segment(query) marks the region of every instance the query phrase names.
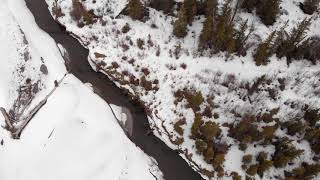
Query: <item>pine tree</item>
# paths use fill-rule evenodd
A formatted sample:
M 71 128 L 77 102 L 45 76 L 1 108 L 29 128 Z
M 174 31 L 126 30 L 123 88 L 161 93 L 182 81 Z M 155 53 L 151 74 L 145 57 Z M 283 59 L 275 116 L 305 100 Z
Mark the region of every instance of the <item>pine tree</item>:
M 236 31 L 235 36 L 235 50 L 237 53 L 237 55 L 245 55 L 247 49 L 246 44 L 246 43 L 250 36 L 253 33 L 254 29 L 253 23 L 249 28 L 248 21 L 249 20 L 247 20 L 242 22 L 241 21 L 239 30 Z M 247 34 L 246 31 L 249 31 Z
M 241 8 L 242 8 L 248 11 L 248 12 L 252 12 L 257 6 L 260 1 L 261 0 L 243 0 L 241 4 Z
M 214 19 L 212 15 L 208 15 L 204 23 L 203 24 L 203 28 L 200 35 L 199 42 L 199 50 L 201 51 L 210 48 L 210 49 L 213 48 L 213 44 L 214 28 Z
M 186 18 L 188 24 L 191 24 L 193 21 L 195 15 L 196 17 L 197 13 L 197 1 L 195 0 L 184 0 L 183 6 L 182 8 L 184 9 Z
M 215 41 L 214 44 L 216 52 L 221 51 L 226 51 L 230 53 L 234 52 L 235 46 L 234 32 L 235 32 L 234 26 L 234 22 L 232 20 L 232 11 L 231 4 L 232 0 L 227 0 L 224 4 L 222 8 L 222 12 L 219 16 L 218 14 L 217 23 L 217 27 L 214 36 Z
M 305 0 L 303 4 L 302 2 L 300 5 L 301 10 L 302 9 L 304 13 L 311 15 L 317 10 L 319 6 L 320 0 Z
M 154 9 L 163 11 L 164 13 L 168 13 L 172 11 L 173 5 L 174 7 L 175 1 L 173 0 L 160 0 L 162 1 L 156 0 L 152 0 L 150 3 L 150 7 L 154 8 Z
M 143 20 L 145 13 L 145 8 L 141 1 L 139 0 L 130 0 L 127 6 L 128 8 L 127 7 L 128 14 L 132 19 L 137 20 Z
M 311 23 L 311 19 L 308 19 L 306 18 L 298 24 L 295 28 L 294 27 L 290 33 L 291 34 L 286 33 L 286 32 L 281 35 L 277 35 L 280 37 L 281 36 L 283 37 L 279 38 L 278 37 L 279 45 L 276 50 L 276 53 L 279 58 L 283 57 L 287 57 L 287 59 L 289 62 L 293 56 L 294 58 L 294 54 L 300 44 L 304 41 L 306 37 L 306 33 L 309 29 Z
M 257 5 L 256 11 L 258 16 L 261 18 L 262 22 L 266 25 L 271 25 L 275 22 L 277 17 L 280 12 L 280 4 L 282 0 L 261 0 Z
M 187 29 L 187 24 L 188 26 L 187 22 L 186 13 L 183 7 L 179 12 L 178 14 L 178 18 L 174 23 L 173 29 L 173 33 L 176 37 L 181 38 L 183 38 L 188 34 Z
M 206 0 L 204 4 L 205 6 L 205 13 L 206 17 L 211 16 L 215 17 L 214 16 L 216 15 L 217 7 L 217 0 Z
M 264 42 L 261 43 L 258 47 L 254 55 L 254 59 L 256 63 L 257 66 L 263 65 L 267 65 L 269 57 L 272 55 L 272 43 L 275 37 L 276 33 L 276 31 L 273 31 Z

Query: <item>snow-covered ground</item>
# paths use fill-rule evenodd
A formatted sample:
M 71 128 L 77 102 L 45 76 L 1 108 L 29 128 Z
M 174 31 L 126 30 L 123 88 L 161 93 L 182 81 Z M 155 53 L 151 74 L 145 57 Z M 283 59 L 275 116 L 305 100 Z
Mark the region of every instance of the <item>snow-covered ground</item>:
M 127 0 L 81 1 L 87 11 L 92 10 L 98 18 L 95 23 L 87 25 L 81 25 L 69 15 L 72 10 L 72 0 L 47 0 L 50 9 L 59 12 L 59 16 L 53 16 L 69 31 L 76 35 L 83 45 L 89 49 L 89 60 L 96 69 L 103 72 L 116 82 L 118 86 L 129 90 L 134 97 L 142 101 L 148 113 L 149 120 L 155 130 L 155 134 L 174 149 L 179 149 L 182 157 L 193 164 L 195 169 L 199 171 L 204 170 L 213 171 L 213 166 L 204 161 L 202 155 L 196 153 L 195 140 L 190 138 L 191 128 L 195 118 L 195 113 L 188 107 L 185 99 L 177 101 L 175 94 L 178 90 L 197 91 L 201 92 L 204 100 L 200 107 L 200 112 L 204 112 L 206 107 L 210 107 L 210 113 L 219 115 L 212 117 L 203 117 L 204 122 L 213 121 L 220 124 L 222 131 L 221 143 L 226 143 L 229 147 L 223 167 L 229 179 L 232 172 L 238 172 L 241 176 L 246 175 L 241 167 L 242 155 L 247 154 L 256 154 L 264 150 L 271 156 L 274 151 L 274 146 L 264 146 L 260 144 L 251 145 L 244 151 L 238 150 L 238 142 L 228 136 L 228 127 L 222 125 L 238 122 L 247 114 L 259 115 L 277 108 L 280 110 L 275 116 L 282 121 L 289 121 L 294 118 L 301 118 L 302 110 L 306 104 L 315 109 L 320 108 L 320 80 L 320 64 L 314 65 L 304 60 L 294 61 L 288 66 L 285 59 L 279 59 L 274 56 L 270 58 L 270 63 L 266 66 L 256 66 L 252 56 L 252 48 L 245 57 L 232 56 L 227 59 L 224 53 L 219 53 L 210 57 L 205 57 L 197 55 L 198 38 L 202 28 L 203 17 L 198 17 L 189 28 L 189 33 L 185 39 L 178 39 L 172 36 L 172 23 L 176 18 L 150 8 L 149 13 L 149 19 L 145 22 L 135 21 L 125 15 L 114 18 L 126 6 Z M 274 25 L 268 27 L 262 24 L 258 18 L 252 14 L 240 11 L 236 18 L 248 19 L 249 23 L 254 23 L 256 28 L 255 34 L 248 42 L 256 42 L 260 39 L 265 39 L 273 30 L 278 29 L 288 20 L 288 24 L 286 28 L 289 32 L 298 22 L 309 16 L 304 14 L 299 8 L 298 3 L 303 0 L 283 0 L 281 4 L 282 14 Z M 300 165 L 302 161 L 313 163 L 313 154 L 308 143 L 303 140 L 301 144 L 296 137 L 290 137 L 297 148 L 305 150 L 303 155 L 294 160 L 294 166 L 279 169 L 271 168 L 265 176 L 271 178 L 284 176 L 284 170 L 289 170 Z M 320 22 L 319 15 L 316 15 L 310 27 L 309 36 L 320 35 Z M 180 126 L 185 130 L 181 135 L 174 130 L 174 124 L 182 119 L 186 121 Z M 264 82 L 259 85 L 258 91 L 250 92 L 248 87 L 253 87 L 257 79 L 262 77 Z M 279 137 L 286 136 L 284 131 L 279 129 L 274 133 Z M 274 122 L 259 124 L 259 130 L 266 126 L 272 126 Z M 122 29 L 127 23 L 130 27 L 130 31 L 122 33 Z M 138 47 L 137 39 L 145 41 L 143 47 Z M 203 177 L 208 178 L 202 173 Z
M 20 140 L 13 140 L 7 130 L 0 128 L 0 180 L 17 180 L 28 179 L 32 180 L 83 179 L 93 180 L 104 179 L 112 180 L 121 179 L 125 180 L 140 179 L 152 180 L 156 176 L 161 180 L 162 174 L 157 167 L 157 163 L 129 140 L 115 119 L 108 105 L 92 91 L 90 87 L 82 83 L 72 75 L 68 74 L 43 107 L 31 121 L 23 132 Z M 27 8 L 23 0 L 1 0 L 0 7 L 0 50 L 1 54 L 0 67 L 0 106 L 10 110 L 18 96 L 19 87 L 31 85 L 34 98 L 30 106 L 21 116 L 22 117 L 54 88 L 54 80 L 60 80 L 66 73 L 64 62 L 54 41 L 50 36 L 38 28 L 32 15 Z M 4 118 L 0 114 L 0 125 L 5 126 Z M 16 122 L 17 125 L 22 122 Z

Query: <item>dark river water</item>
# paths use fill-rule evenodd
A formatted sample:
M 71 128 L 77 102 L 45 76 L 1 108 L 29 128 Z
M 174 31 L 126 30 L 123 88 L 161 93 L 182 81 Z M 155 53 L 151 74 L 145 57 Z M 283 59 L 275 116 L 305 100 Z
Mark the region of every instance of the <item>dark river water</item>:
M 41 28 L 46 32 L 58 43 L 62 44 L 69 54 L 70 61 L 70 71 L 84 83 L 89 82 L 96 89 L 99 96 L 109 103 L 128 108 L 131 111 L 133 120 L 133 127 L 130 139 L 147 154 L 157 160 L 160 169 L 163 173 L 166 180 L 202 180 L 201 176 L 197 173 L 179 156 L 177 152 L 166 146 L 163 142 L 153 135 L 146 135 L 149 130 L 149 126 L 148 121 L 143 109 L 133 102 L 131 102 L 129 97 L 121 90 L 114 85 L 104 74 L 93 71 L 87 60 L 88 50 L 82 47 L 80 43 L 66 32 L 64 28 L 58 25 L 51 16 L 48 10 L 45 0 L 26 0 L 27 5 L 33 14 L 38 25 Z

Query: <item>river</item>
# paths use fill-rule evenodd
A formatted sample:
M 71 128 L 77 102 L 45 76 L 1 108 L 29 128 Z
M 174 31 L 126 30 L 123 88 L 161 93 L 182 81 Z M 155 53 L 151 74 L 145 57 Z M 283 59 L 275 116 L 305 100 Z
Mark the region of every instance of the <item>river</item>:
M 99 96 L 109 103 L 128 108 L 132 114 L 133 122 L 132 134 L 130 139 L 147 154 L 155 159 L 158 163 L 160 169 L 163 173 L 166 180 L 202 180 L 201 176 L 197 173 L 181 158 L 177 152 L 169 148 L 159 139 L 153 135 L 146 135 L 150 129 L 146 115 L 141 107 L 137 104 L 131 101 L 129 97 L 120 89 L 113 84 L 104 74 L 93 71 L 87 60 L 88 52 L 80 43 L 67 32 L 66 33 L 65 28 L 58 25 L 51 16 L 48 10 L 45 0 L 26 0 L 26 3 L 31 12 L 32 12 L 39 27 L 49 34 L 57 43 L 62 44 L 69 54 L 70 64 L 70 72 L 84 83 L 89 82 L 96 89 Z

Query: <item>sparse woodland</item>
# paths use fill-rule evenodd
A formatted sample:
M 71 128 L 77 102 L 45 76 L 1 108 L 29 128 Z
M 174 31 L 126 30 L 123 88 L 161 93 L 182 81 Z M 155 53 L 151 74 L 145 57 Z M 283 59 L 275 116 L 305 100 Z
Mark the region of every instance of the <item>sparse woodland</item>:
M 144 107 L 149 117 L 162 120 L 162 124 L 155 122 L 153 127 L 161 135 L 166 134 L 170 142 L 176 146 L 194 166 L 197 171 L 208 178 L 219 177 L 229 177 L 237 180 L 263 178 L 292 180 L 317 178 L 320 172 L 320 106 L 314 101 L 320 101 L 319 79 L 320 75 L 319 71 L 314 69 L 320 62 L 320 39 L 318 35 L 310 34 L 310 28 L 319 16 L 319 0 L 307 0 L 293 5 L 307 17 L 294 21 L 297 23 L 278 21 L 279 17 L 286 13 L 281 5 L 285 0 L 226 0 L 219 4 L 218 0 L 185 0 L 181 2 L 170 0 L 159 1 L 155 0 L 148 1 L 130 0 L 119 17 L 128 21 L 117 30 L 115 25 L 108 36 L 123 37 L 123 40 L 116 45 L 120 50 L 118 58 L 106 62 L 100 61 L 104 56 L 95 57 L 106 74 L 123 88 L 129 87 L 132 98 L 139 101 Z M 169 72 L 189 70 L 188 61 L 199 58 L 197 63 L 206 58 L 213 63 L 218 57 L 225 63 L 224 69 L 235 60 L 243 58 L 240 64 L 252 64 L 252 71 L 258 70 L 257 78 L 242 79 L 236 73 L 210 72 L 202 71 L 194 76 L 186 74 L 170 73 L 162 78 L 157 72 L 161 62 L 154 67 L 150 61 L 159 61 L 164 53 L 163 58 L 173 58 L 163 66 Z M 135 30 L 132 23 L 147 23 L 155 32 L 162 27 L 154 21 L 148 21 L 153 16 L 165 19 L 172 30 L 162 46 L 151 33 L 146 38 L 129 35 Z M 83 6 L 79 0 L 73 0 L 73 9 L 70 15 L 80 27 L 93 25 L 100 20 L 98 15 Z M 241 168 L 243 172 L 226 172 L 226 156 L 234 146 L 241 152 Z M 284 63 L 288 74 L 277 72 L 273 74 L 262 73 L 258 71 L 269 67 L 272 61 Z M 313 69 L 308 75 L 304 76 L 304 72 L 291 72 L 297 77 L 291 78 L 289 73 L 298 63 L 308 63 L 308 68 Z M 173 101 L 162 101 L 168 105 L 162 105 L 158 98 L 163 93 L 172 93 Z M 164 117 L 170 117 L 157 112 L 169 108 L 173 117 L 166 126 Z M 260 29 L 272 29 L 262 37 L 258 36 L 257 23 Z M 305 96 L 294 100 L 286 97 L 288 91 L 298 97 L 300 92 Z M 252 15 L 257 22 L 252 22 L 239 14 Z M 311 148 L 307 154 L 299 145 L 301 143 Z M 121 69 L 121 63 L 129 65 L 132 71 Z M 148 67 L 143 67 L 142 59 L 147 59 L 148 55 L 152 57 L 147 61 Z M 193 156 L 202 158 L 204 165 L 193 159 Z M 171 90 L 161 90 L 162 83 Z M 187 42 L 195 43 L 190 50 Z M 193 146 L 184 145 L 185 141 L 191 142 Z M 192 84 L 193 80 L 198 78 L 197 83 Z M 186 61 L 180 59 L 192 57 Z M 187 81 L 183 78 L 195 78 Z M 175 65 L 178 60 L 183 63 Z M 165 84 L 168 80 L 172 84 Z M 310 91 L 305 93 L 304 88 Z

